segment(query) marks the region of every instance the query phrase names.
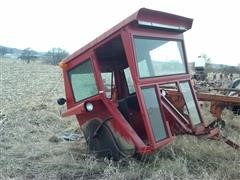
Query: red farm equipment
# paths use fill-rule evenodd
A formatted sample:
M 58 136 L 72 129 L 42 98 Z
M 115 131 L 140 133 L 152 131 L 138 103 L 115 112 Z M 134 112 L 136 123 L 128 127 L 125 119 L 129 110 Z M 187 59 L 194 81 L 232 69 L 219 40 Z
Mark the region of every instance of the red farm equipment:
M 75 115 L 84 134 L 89 150 L 95 152 L 100 156 L 112 157 L 114 159 L 118 159 L 122 156 L 132 156 L 136 154 L 142 155 L 150 154 L 172 142 L 174 136 L 181 134 L 191 134 L 196 136 L 205 135 L 206 137 L 213 138 L 219 137 L 219 128 L 207 126 L 201 115 L 196 94 L 191 82 L 188 68 L 184 42 L 183 33 L 191 28 L 193 20 L 188 18 L 167 13 L 143 8 L 127 18 L 102 35 L 62 61 L 60 65 L 63 71 L 66 95 L 66 99 L 62 98 L 57 101 L 61 104 L 67 103 L 67 109 L 61 116 L 65 116 Z M 233 143 L 234 148 L 239 146 Z

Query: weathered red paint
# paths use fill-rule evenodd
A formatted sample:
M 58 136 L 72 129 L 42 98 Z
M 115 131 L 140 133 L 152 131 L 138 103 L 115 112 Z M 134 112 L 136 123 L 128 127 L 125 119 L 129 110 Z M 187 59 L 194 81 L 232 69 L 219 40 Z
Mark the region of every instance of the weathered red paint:
M 150 153 L 158 149 L 171 142 L 174 135 L 185 133 L 197 134 L 206 133 L 204 129 L 205 125 L 200 113 L 195 94 L 193 90 L 187 65 L 187 59 L 183 39 L 183 31 L 177 30 L 172 30 L 161 28 L 145 28 L 138 26 L 137 21 L 143 21 L 157 23 L 170 26 L 182 27 L 186 30 L 191 29 L 193 19 L 187 18 L 154 10 L 145 9 L 141 9 L 123 21 L 70 56 L 63 60 L 64 66 L 63 70 L 67 104 L 68 110 L 62 115 L 76 115 L 80 126 L 84 128 L 89 122 L 96 119 L 102 122 L 106 119 L 111 119 L 106 122 L 116 137 L 132 145 L 137 153 L 144 154 Z M 140 78 L 138 73 L 136 59 L 136 53 L 134 48 L 133 39 L 134 36 L 139 36 L 159 38 L 171 40 L 178 40 L 182 42 L 183 48 L 183 54 L 186 72 L 184 74 L 147 78 Z M 114 70 L 115 83 L 118 88 L 118 100 L 106 98 L 106 94 L 103 81 L 101 77 L 101 70 L 99 57 L 96 52 L 98 50 L 112 40 L 119 37 L 122 43 L 123 49 L 126 56 L 126 62 L 129 67 L 136 93 L 136 97 L 139 104 L 139 111 L 130 110 L 128 122 L 118 108 L 118 101 L 122 97 L 130 98 L 126 84 L 126 80 L 118 69 Z M 97 96 L 90 97 L 79 102 L 74 102 L 71 84 L 67 72 L 87 59 L 91 59 L 98 92 Z M 191 117 L 185 118 L 171 102 L 162 95 L 160 85 L 168 83 L 175 83 L 180 90 L 179 83 L 185 81 L 189 82 L 194 103 L 199 114 L 200 118 L 200 123 L 193 126 Z M 157 99 L 162 116 L 164 128 L 166 132 L 166 138 L 156 142 L 152 127 L 154 126 L 149 119 L 147 110 L 144 102 L 144 98 L 140 88 L 154 87 Z M 86 102 L 92 103 L 94 107 L 94 111 L 88 112 L 83 108 Z

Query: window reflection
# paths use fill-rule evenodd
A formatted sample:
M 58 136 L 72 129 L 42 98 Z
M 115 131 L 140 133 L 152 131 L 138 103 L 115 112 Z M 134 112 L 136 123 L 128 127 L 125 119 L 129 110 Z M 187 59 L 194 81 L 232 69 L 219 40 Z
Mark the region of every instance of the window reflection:
M 187 105 L 188 110 L 190 114 L 190 115 L 193 125 L 196 125 L 200 123 L 201 121 L 200 122 L 200 117 L 196 107 L 195 101 L 194 101 L 190 87 L 189 82 L 181 82 L 180 85 L 181 90 L 185 101 Z
M 183 52 L 182 43 L 179 41 L 173 41 L 157 39 L 150 39 L 139 37 L 134 37 L 134 42 L 136 53 L 137 65 L 140 77 L 149 77 L 169 75 L 176 74 L 186 73 L 186 69 L 185 68 Z
M 92 61 L 88 60 L 83 63 L 70 70 L 68 73 L 69 73 L 70 80 L 73 92 L 73 94 L 75 101 L 76 102 L 80 101 L 86 98 L 97 94 L 98 92 L 95 79 L 94 76 L 91 62 Z
M 149 120 L 150 120 L 153 132 L 156 142 L 163 139 L 167 137 L 165 128 L 163 122 L 162 116 L 160 111 L 160 107 L 158 103 L 157 97 L 155 91 L 156 90 L 152 87 L 153 88 L 146 88 L 142 89 L 142 93 L 144 98 L 145 105 L 148 113 Z

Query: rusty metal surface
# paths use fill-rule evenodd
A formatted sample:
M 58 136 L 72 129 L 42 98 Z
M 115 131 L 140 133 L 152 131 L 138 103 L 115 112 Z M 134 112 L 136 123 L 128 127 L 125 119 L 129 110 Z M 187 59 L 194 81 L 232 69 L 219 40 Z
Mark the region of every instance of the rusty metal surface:
M 216 101 L 223 102 L 227 105 L 233 104 L 232 105 L 236 104 L 236 105 L 240 104 L 240 97 L 235 97 L 223 95 L 212 94 L 206 93 L 202 93 L 198 92 L 196 93 L 198 100 L 203 101 Z

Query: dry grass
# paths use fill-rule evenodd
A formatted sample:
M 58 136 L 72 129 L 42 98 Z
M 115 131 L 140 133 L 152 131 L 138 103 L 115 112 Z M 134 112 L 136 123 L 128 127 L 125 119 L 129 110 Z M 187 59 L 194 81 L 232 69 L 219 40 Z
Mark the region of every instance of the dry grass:
M 0 121 L 0 179 L 105 179 L 240 179 L 240 153 L 221 142 L 212 141 L 189 136 L 177 136 L 172 144 L 164 148 L 152 156 L 151 160 L 140 162 L 134 159 L 123 159 L 118 162 L 115 162 L 104 159 L 96 159 L 95 156 L 88 153 L 84 139 L 73 142 L 64 141 L 57 136 L 63 132 L 71 130 L 76 130 L 78 126 L 74 118 L 62 119 L 59 115 L 59 108 L 55 100 L 60 97 L 64 97 L 63 83 L 60 71 L 58 67 L 38 63 L 28 64 L 24 64 L 18 61 L 10 60 L 1 60 L 1 68 Z M 227 126 L 224 133 L 240 143 L 240 116 L 234 116 L 230 111 L 224 110 L 224 118 L 227 122 Z M 203 109 L 205 119 L 211 119 L 207 107 L 204 104 Z

